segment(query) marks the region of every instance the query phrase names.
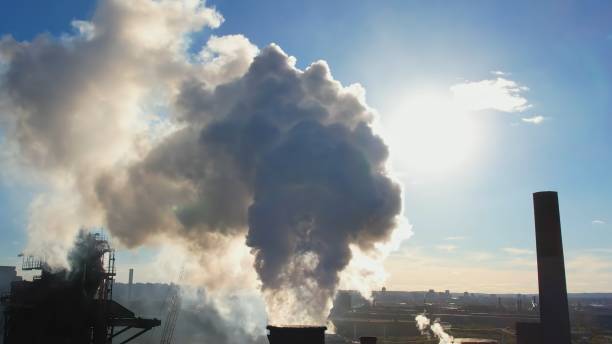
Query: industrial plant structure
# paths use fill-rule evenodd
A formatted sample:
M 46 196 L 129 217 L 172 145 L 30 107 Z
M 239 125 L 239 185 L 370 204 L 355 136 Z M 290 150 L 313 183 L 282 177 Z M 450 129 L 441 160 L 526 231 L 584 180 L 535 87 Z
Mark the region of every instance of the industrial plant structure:
M 570 316 L 566 286 L 557 192 L 538 192 L 533 195 L 535 220 L 539 289 L 539 297 L 518 294 L 504 297 L 492 294 L 453 293 L 449 291 L 405 292 L 388 291 L 384 288 L 372 295 L 373 301 L 355 305 L 353 301 L 355 295 L 348 291 L 340 291 L 337 295 L 330 317 L 336 333 L 331 337 L 324 326 L 267 326 L 269 344 L 302 344 L 345 343 L 404 343 L 400 338 L 422 339 L 424 333 L 415 325 L 415 316 L 423 313 L 446 329 L 453 331 L 470 328 L 474 334 L 474 326 L 499 330 L 499 342 L 503 343 L 508 336 L 515 338 L 517 344 L 571 344 Z M 112 342 L 127 343 L 160 324 L 161 320 L 138 318 L 134 313 L 113 300 L 115 261 L 114 251 L 102 235 L 81 233 L 73 250 L 69 256 L 70 270 L 52 271 L 43 260 L 24 256 L 22 270 L 36 270 L 42 273 L 31 281 L 19 280 L 12 269 L 1 270 L 12 280 L 10 292 L 1 299 L 4 310 L 4 344 L 71 343 L 107 344 Z M 180 303 L 178 286 L 171 286 L 169 310 L 162 337 L 162 343 L 171 343 Z M 498 343 L 497 339 L 473 338 L 467 335 L 462 339 L 457 338 L 453 343 Z M 130 269 L 127 299 L 132 297 L 133 270 Z M 437 342 L 430 335 L 426 342 Z
M 135 314 L 112 299 L 115 270 L 115 260 L 114 251 L 102 234 L 89 234 L 81 233 L 74 249 L 69 256 L 70 270 L 52 271 L 43 260 L 24 256 L 22 270 L 38 270 L 42 273 L 31 281 L 18 281 L 12 282 L 9 294 L 2 297 L 2 303 L 4 307 L 4 344 L 75 343 L 109 344 L 114 341 L 121 344 L 126 343 L 161 324 L 161 320 L 138 318 Z
M 467 292 L 455 296 L 448 291 L 436 293 L 433 289 L 426 292 L 402 292 L 388 291 L 384 288 L 372 295 L 373 302 L 367 302 L 357 307 L 351 305 L 351 296 L 347 291 L 338 293 L 330 318 L 337 332 L 349 338 L 358 338 L 365 335 L 383 338 L 390 337 L 392 341 L 401 338 L 417 338 L 420 334 L 414 321 L 416 314 L 425 313 L 429 318 L 441 318 L 452 331 L 475 326 L 483 328 L 497 329 L 498 335 L 502 343 L 507 336 L 516 337 L 516 344 L 571 344 L 570 317 L 567 294 L 559 209 L 557 192 L 548 191 L 533 193 L 538 271 L 539 295 L 529 302 L 529 296 L 518 294 L 514 303 L 503 302 L 497 294 L 478 298 Z M 475 342 L 475 339 L 454 340 L 458 343 Z

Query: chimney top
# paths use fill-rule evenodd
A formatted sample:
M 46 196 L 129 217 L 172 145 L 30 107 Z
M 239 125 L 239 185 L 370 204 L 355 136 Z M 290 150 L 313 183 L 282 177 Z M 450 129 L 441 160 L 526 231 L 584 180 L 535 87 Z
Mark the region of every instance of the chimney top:
M 370 337 L 362 336 L 364 337 L 360 337 L 360 343 L 363 344 L 376 344 L 377 342 L 377 337 Z
M 297 325 L 277 326 L 269 325 L 266 327 L 269 331 L 268 338 L 270 344 L 325 344 L 325 332 L 327 328 L 324 326 L 311 326 Z

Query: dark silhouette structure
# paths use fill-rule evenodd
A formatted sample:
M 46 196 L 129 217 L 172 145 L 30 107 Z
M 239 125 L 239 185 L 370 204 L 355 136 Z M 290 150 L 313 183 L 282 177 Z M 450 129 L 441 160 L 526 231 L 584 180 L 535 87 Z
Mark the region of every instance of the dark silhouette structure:
M 517 344 L 539 344 L 543 343 L 541 336 L 541 328 L 540 323 L 532 323 L 520 322 L 516 324 L 516 332 Z
M 81 233 L 73 250 L 68 257 L 71 264 L 71 270 L 52 271 L 44 262 L 24 257 L 24 269 L 41 270 L 41 274 L 32 281 L 17 281 L 12 283 L 10 294 L 2 298 L 2 302 L 5 307 L 5 319 L 4 344 L 67 343 L 84 343 L 103 344 L 112 343 L 114 339 L 121 343 L 126 343 L 155 327 L 161 324 L 160 320 L 137 318 L 135 314 L 111 299 L 115 273 L 114 262 L 114 253 L 107 241 L 99 235 Z M 130 336 L 127 332 L 132 329 L 140 330 Z
M 569 315 L 564 260 L 558 199 L 558 193 L 551 191 L 533 193 L 538 270 L 540 323 L 516 323 L 517 337 L 517 343 L 522 344 L 548 343 L 571 344 L 571 331 Z
M 16 268 L 13 266 L 0 266 L 0 294 L 6 293 L 6 292 L 10 291 L 10 285 L 12 282 L 21 280 L 21 277 L 17 275 Z
M 533 198 L 535 219 L 539 290 L 540 300 L 540 312 L 542 339 L 544 343 L 567 344 L 571 343 L 570 323 L 568 306 L 564 260 L 559 211 L 558 197 L 556 192 L 547 191 L 534 193 Z
M 131 301 L 132 291 L 133 282 L 134 270 L 135 269 L 131 268 L 129 270 L 128 289 L 128 301 Z
M 360 337 L 360 344 L 376 344 L 377 342 L 377 337 Z
M 270 324 L 267 328 L 269 332 L 268 339 L 270 344 L 325 344 L 325 335 L 326 327 L 322 326 L 272 326 Z

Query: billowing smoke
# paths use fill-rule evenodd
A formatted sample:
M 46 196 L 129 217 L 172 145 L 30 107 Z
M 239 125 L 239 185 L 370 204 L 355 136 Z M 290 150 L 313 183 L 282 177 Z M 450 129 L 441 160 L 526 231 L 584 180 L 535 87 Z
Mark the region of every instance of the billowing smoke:
M 198 260 L 204 273 L 219 277 L 209 283 L 222 285 L 224 266 L 211 264 L 206 257 L 236 254 L 227 249 L 238 240 L 246 243 L 265 298 L 271 322 L 323 323 L 342 273 L 351 261 L 353 248 L 368 253 L 390 239 L 401 209 L 400 187 L 388 176 L 385 165 L 389 153 L 385 144 L 371 129 L 376 114 L 365 104 L 363 89 L 357 85 L 344 87 L 332 77 L 326 62 L 319 61 L 302 70 L 295 67 L 295 60 L 273 44 L 260 51 L 242 36 L 212 37 L 197 54 L 189 44 L 190 33 L 221 24 L 221 15 L 197 1 L 102 0 L 92 20 L 75 22 L 76 33 L 56 38 L 43 35 L 30 42 L 17 42 L 7 36 L 0 42 L 1 84 L 0 102 L 7 134 L 8 162 L 45 186 L 31 207 L 30 249 L 61 248 L 79 226 L 102 223 L 125 245 L 133 247 L 168 238 L 181 242 Z
M 296 309 L 272 309 L 270 314 L 280 314 L 286 322 L 289 315 L 296 316 L 293 321 L 323 320 L 339 280 L 339 274 L 351 260 L 350 243 L 365 250 L 373 248 L 374 243 L 388 239 L 395 224 L 394 220 L 400 209 L 400 188 L 385 175 L 384 164 L 388 151 L 381 139 L 374 134 L 368 124 L 373 117 L 352 89 L 345 89 L 332 79 L 324 62 L 315 63 L 302 72 L 294 67 L 291 59 L 276 46 L 269 46 L 260 53 L 243 77 L 210 90 L 190 80 L 184 83 L 178 100 L 187 115 L 178 121 L 186 126 L 170 135 L 142 160 L 129 167 L 126 179 L 112 174 L 103 175 L 96 183 L 97 194 L 106 211 L 107 221 L 111 229 L 129 243 L 139 243 L 152 231 L 165 231 L 167 221 L 178 221 L 177 233 L 197 241 L 206 250 L 215 236 L 241 235 L 247 226 L 246 241 L 255 256 L 255 267 L 272 308 L 296 305 Z

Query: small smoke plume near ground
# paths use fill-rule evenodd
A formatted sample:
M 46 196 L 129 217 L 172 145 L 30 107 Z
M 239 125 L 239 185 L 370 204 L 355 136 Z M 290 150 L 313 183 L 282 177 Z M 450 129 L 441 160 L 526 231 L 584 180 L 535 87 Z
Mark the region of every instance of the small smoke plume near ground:
M 428 330 L 435 335 L 435 337 L 439 339 L 439 344 L 454 344 L 454 338 L 446 332 L 438 320 L 434 321 L 432 324 L 429 318 L 422 314 L 415 316 L 416 326 L 422 334 L 426 334 Z
M 199 51 L 190 46 L 190 34 L 221 24 L 223 16 L 198 1 L 102 0 L 91 21 L 74 21 L 75 32 L 58 38 L 43 34 L 30 42 L 18 42 L 7 36 L 0 41 L 0 107 L 6 136 L 4 164 L 17 174 L 43 187 L 31 206 L 29 250 L 59 257 L 81 225 L 104 224 L 124 246 L 134 247 L 168 241 L 179 244 L 198 263 L 199 275 L 215 276 L 202 281 L 208 288 L 225 288 L 230 282 L 217 272 L 236 269 L 231 263 L 241 262 L 231 281 L 251 281 L 245 261 L 254 268 L 272 323 L 324 323 L 342 276 L 358 265 L 353 257 L 380 257 L 385 243 L 393 240 L 401 211 L 401 189 L 387 172 L 388 147 L 371 128 L 377 114 L 365 104 L 365 91 L 358 85 L 343 86 L 333 78 L 326 62 L 320 60 L 301 70 L 295 67 L 295 60 L 273 44 L 260 50 L 241 35 L 213 37 Z
M 420 332 L 423 334 L 426 332 L 430 325 L 430 319 L 425 316 L 421 314 L 422 315 L 418 315 L 415 317 L 416 325 Z
M 440 339 L 440 340 L 439 344 L 451 344 L 454 342 L 453 337 L 446 333 L 443 328 L 439 323 L 435 322 L 431 327 L 431 331 L 436 335 L 436 337 Z

